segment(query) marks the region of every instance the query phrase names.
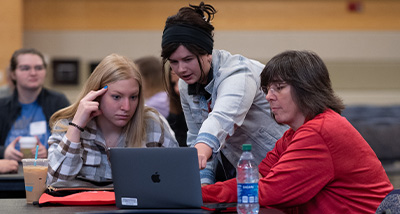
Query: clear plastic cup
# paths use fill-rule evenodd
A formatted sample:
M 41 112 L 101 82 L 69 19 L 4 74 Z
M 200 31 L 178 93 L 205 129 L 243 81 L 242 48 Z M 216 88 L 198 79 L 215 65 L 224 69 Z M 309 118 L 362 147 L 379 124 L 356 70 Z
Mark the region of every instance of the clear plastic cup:
M 40 197 L 44 192 L 46 188 L 46 183 L 48 167 L 48 159 L 37 159 L 36 162 L 36 167 L 35 164 L 35 159 L 22 159 L 24 179 L 25 185 L 26 195 L 26 199 L 28 204 L 32 204 L 34 201 L 38 201 Z

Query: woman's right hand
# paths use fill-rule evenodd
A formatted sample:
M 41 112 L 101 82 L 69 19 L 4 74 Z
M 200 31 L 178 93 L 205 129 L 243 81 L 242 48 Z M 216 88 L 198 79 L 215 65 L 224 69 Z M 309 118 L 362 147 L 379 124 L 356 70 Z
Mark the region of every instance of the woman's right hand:
M 107 87 L 106 87 L 96 91 L 91 91 L 84 97 L 81 100 L 78 107 L 73 119 L 72 118 L 72 123 L 73 123 L 78 126 L 84 128 L 87 124 L 92 118 L 102 114 L 101 110 L 100 109 L 100 103 L 95 99 L 102 95 L 107 91 Z M 80 130 L 76 127 L 70 126 L 67 131 L 66 136 L 70 141 L 75 142 L 80 142 Z
M 84 128 L 91 119 L 97 116 L 102 114 L 99 102 L 95 99 L 102 95 L 107 91 L 107 87 L 106 87 L 96 91 L 91 91 L 83 98 L 81 100 L 77 109 L 77 111 L 72 121 L 75 124 L 79 126 Z
M 197 150 L 198 154 L 199 165 L 199 169 L 204 169 L 206 167 L 207 161 L 211 156 L 212 154 L 212 148 L 206 144 L 204 143 L 198 143 L 194 146 Z

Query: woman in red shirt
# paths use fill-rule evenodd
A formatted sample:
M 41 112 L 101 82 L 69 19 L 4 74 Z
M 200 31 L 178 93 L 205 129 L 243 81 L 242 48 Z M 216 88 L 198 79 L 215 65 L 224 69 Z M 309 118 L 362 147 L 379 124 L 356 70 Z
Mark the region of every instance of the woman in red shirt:
M 259 202 L 261 206 L 277 208 L 289 213 L 374 213 L 382 200 L 393 188 L 380 162 L 372 149 L 355 128 L 340 114 L 344 107 L 341 99 L 337 97 L 332 89 L 328 71 L 321 58 L 311 51 L 286 51 L 272 58 L 267 64 L 261 74 L 261 86 L 270 104 L 271 111 L 277 123 L 290 125 L 290 129 L 277 141 L 274 149 L 268 153 L 259 166 L 260 177 L 259 184 Z M 233 202 L 237 201 L 236 182 L 235 178 L 224 182 L 202 187 L 204 202 Z

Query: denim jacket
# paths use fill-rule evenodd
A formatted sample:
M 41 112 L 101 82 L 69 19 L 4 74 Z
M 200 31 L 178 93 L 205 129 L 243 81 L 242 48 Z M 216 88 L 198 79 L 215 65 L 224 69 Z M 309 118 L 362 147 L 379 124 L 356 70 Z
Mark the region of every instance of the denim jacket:
M 207 101 L 204 96 L 198 95 L 188 95 L 188 84 L 181 80 L 179 82 L 179 87 L 182 106 L 188 127 L 188 133 L 187 142 L 188 146 L 193 146 L 201 142 L 205 143 L 212 148 L 214 155 L 221 151 L 234 167 L 236 165 L 242 152 L 241 144 L 252 144 L 252 152 L 258 164 L 274 146 L 276 141 L 281 137 L 288 127 L 279 125 L 274 121 L 270 114 L 269 104 L 266 99 L 264 94 L 260 89 L 260 80 L 259 76 L 264 66 L 259 62 L 248 59 L 240 55 L 232 55 L 226 51 L 214 49 L 212 57 L 213 78 L 205 88 L 205 90 L 212 95 Z M 207 164 L 206 169 L 201 171 L 201 177 L 202 183 L 215 183 L 214 177 L 215 159 Z

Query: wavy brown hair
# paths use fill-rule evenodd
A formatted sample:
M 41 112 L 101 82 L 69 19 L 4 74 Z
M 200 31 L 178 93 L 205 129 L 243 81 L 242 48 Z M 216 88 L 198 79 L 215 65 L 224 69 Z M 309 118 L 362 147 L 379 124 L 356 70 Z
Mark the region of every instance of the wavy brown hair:
M 342 101 L 334 92 L 332 88 L 328 70 L 322 59 L 315 53 L 310 51 L 301 51 L 290 50 L 281 53 L 275 56 L 268 62 L 260 75 L 261 81 L 261 89 L 267 94 L 267 89 L 271 84 L 284 81 L 293 88 L 292 94 L 296 103 L 300 110 L 306 117 L 307 120 L 314 118 L 317 115 L 329 108 L 340 114 L 344 108 L 344 105 Z

